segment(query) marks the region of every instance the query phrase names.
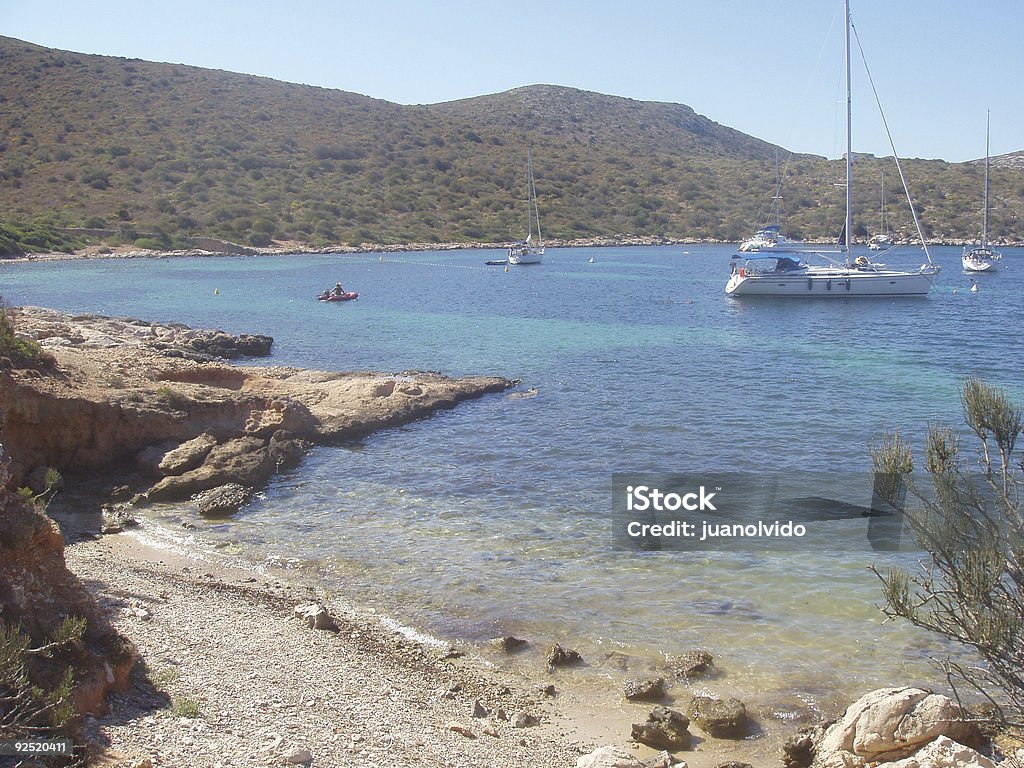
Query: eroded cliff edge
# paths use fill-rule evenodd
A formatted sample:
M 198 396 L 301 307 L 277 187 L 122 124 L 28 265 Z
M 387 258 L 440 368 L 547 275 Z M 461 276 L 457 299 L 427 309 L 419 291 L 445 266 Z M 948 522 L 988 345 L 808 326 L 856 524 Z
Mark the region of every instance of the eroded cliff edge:
M 269 354 L 272 339 L 194 330 L 181 325 L 87 315 L 73 316 L 30 306 L 12 311 L 18 334 L 35 340 L 56 359 L 52 369 L 0 369 L 0 409 L 6 413 L 4 436 L 15 484 L 26 483 L 42 468 L 52 467 L 62 472 L 95 471 L 147 477 L 159 499 L 181 499 L 228 482 L 255 487 L 264 484 L 275 471 L 295 465 L 309 446 L 355 439 L 382 428 L 400 425 L 452 407 L 461 401 L 508 388 L 515 382 L 497 377 L 450 378 L 434 373 L 324 372 L 285 367 L 245 367 L 228 364 L 223 358 Z M 189 445 L 166 462 L 163 458 L 183 444 Z

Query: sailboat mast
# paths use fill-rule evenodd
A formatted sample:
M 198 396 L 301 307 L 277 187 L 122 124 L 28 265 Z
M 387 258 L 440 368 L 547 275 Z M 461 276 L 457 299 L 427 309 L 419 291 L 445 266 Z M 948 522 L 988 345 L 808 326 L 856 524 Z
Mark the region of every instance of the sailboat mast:
M 850 9 L 849 0 L 845 0 L 845 55 L 846 77 L 846 103 L 847 109 L 846 118 L 847 138 L 846 161 L 846 192 L 845 235 L 846 265 L 851 266 L 852 220 L 852 168 L 853 164 L 852 149 L 852 95 L 851 80 Z
M 988 247 L 988 236 L 987 234 L 989 222 L 989 191 L 990 185 L 989 181 L 990 145 L 990 111 L 987 111 L 986 126 L 986 146 L 985 179 L 984 212 L 982 247 Z

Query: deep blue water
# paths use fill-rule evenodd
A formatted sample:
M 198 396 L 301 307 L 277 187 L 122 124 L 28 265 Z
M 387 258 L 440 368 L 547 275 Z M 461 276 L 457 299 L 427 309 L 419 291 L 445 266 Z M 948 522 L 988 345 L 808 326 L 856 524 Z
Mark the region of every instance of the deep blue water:
M 732 248 L 713 246 L 549 250 L 543 265 L 510 269 L 483 265 L 496 250 L 375 255 L 107 260 L 0 265 L 0 293 L 9 302 L 273 335 L 273 363 L 328 369 L 437 370 L 450 374 L 491 373 L 521 379 L 520 391 L 536 388 L 535 397 L 492 396 L 346 448 L 318 450 L 300 469 L 279 479 L 232 523 L 205 526 L 200 534 L 232 544 L 250 557 L 296 558 L 316 564 L 340 593 L 403 617 L 423 629 L 446 637 L 480 639 L 509 632 L 537 640 L 569 639 L 591 657 L 618 648 L 645 658 L 705 645 L 750 692 L 798 689 L 815 698 L 846 695 L 922 672 L 921 658 L 937 649 L 932 639 L 880 621 L 877 581 L 865 566 L 909 561 L 865 549 L 857 525 L 836 525 L 822 541 L 764 552 L 626 553 L 609 548 L 610 475 L 620 471 L 753 472 L 776 478 L 807 477 L 807 493 L 827 493 L 861 504 L 870 445 L 894 427 L 919 445 L 930 419 L 959 424 L 958 386 L 965 376 L 980 376 L 1024 401 L 1021 280 L 1024 250 L 1006 249 L 1003 273 L 980 276 L 977 294 L 959 268 L 959 249 L 932 249 L 943 269 L 929 298 L 888 300 L 736 300 L 723 295 Z M 357 302 L 321 304 L 312 297 L 338 280 L 361 295 Z M 168 519 L 193 513 L 176 508 Z

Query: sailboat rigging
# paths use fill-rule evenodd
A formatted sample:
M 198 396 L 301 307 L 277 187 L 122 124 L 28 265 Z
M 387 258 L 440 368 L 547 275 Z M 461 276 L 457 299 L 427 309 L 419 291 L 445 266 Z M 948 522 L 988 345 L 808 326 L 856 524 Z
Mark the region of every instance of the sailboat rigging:
M 532 162 L 531 154 L 528 149 L 527 166 L 528 208 L 528 234 L 526 240 L 512 245 L 508 250 L 508 264 L 513 265 L 536 264 L 541 262 L 544 254 L 544 249 Z M 533 242 L 534 227 L 536 227 L 537 241 Z
M 986 150 L 983 231 L 981 243 L 970 248 L 965 248 L 962 258 L 963 269 L 968 272 L 976 273 L 996 271 L 1003 255 L 991 247 L 988 240 L 989 210 L 989 196 L 990 134 L 990 118 L 987 112 L 986 129 Z
M 802 262 L 796 254 L 757 253 L 748 256 L 742 267 L 738 262 L 740 255 L 734 256 L 725 290 L 729 296 L 825 297 L 926 296 L 940 268 L 932 263 L 916 212 L 914 218 L 928 262 L 916 270 L 896 270 L 873 262 L 865 255 L 853 257 L 852 194 L 853 188 L 851 38 L 852 27 L 849 0 L 844 0 L 845 23 L 846 117 L 846 187 L 845 216 L 839 250 L 846 255 L 842 263 L 818 252 L 828 263 L 824 265 L 814 265 Z M 896 153 L 893 149 L 901 179 L 912 211 L 913 205 Z

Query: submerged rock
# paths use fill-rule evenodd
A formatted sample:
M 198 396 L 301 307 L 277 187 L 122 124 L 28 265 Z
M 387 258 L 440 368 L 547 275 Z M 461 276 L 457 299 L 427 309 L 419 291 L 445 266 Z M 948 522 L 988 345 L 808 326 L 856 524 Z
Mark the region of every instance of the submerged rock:
M 581 655 L 578 651 L 564 648 L 558 643 L 554 643 L 549 650 L 546 659 L 549 667 L 559 667 L 579 665 L 583 663 L 583 659 Z
M 740 738 L 745 735 L 748 728 L 748 721 L 745 705 L 736 698 L 720 699 L 704 696 L 696 696 L 691 699 L 688 709 L 688 714 L 699 728 L 710 735 L 720 738 Z
M 664 678 L 648 678 L 640 680 L 631 680 L 626 682 L 624 686 L 624 695 L 627 700 L 634 701 L 659 701 L 665 697 L 666 693 Z
M 499 650 L 508 653 L 512 653 L 522 649 L 529 645 L 527 641 L 510 635 L 491 639 L 489 643 Z
M 692 650 L 670 660 L 669 665 L 677 679 L 684 678 L 692 678 L 708 674 L 713 668 L 713 656 L 705 650 Z
M 192 501 L 201 515 L 205 517 L 226 517 L 234 514 L 252 499 L 253 492 L 251 488 L 235 483 L 229 483 L 200 493 L 193 497 Z

